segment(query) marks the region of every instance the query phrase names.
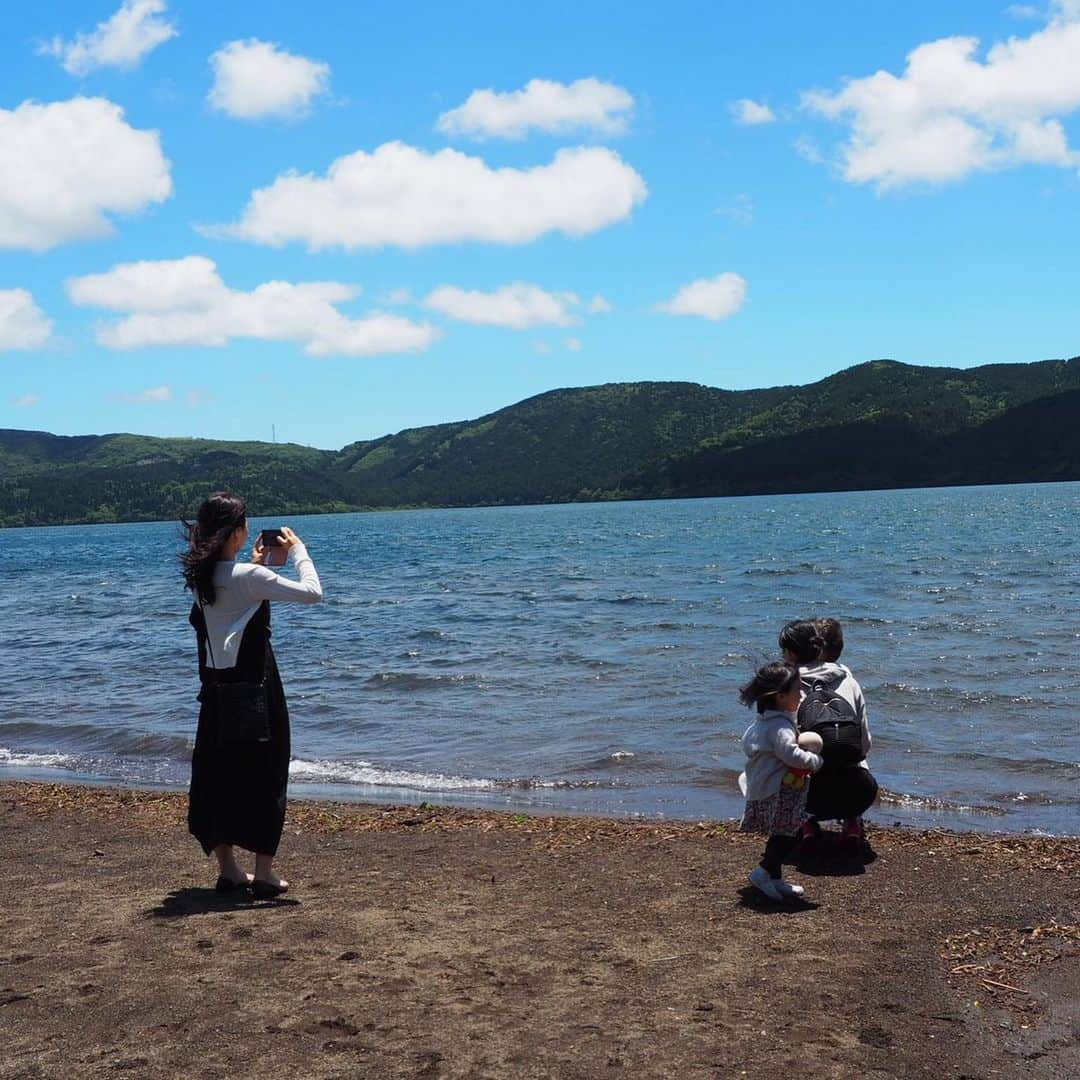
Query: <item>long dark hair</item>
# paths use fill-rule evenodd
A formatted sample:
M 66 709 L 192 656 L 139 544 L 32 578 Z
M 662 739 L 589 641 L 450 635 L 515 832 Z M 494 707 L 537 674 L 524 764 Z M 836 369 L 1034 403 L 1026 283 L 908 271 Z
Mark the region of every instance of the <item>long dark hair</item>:
M 181 520 L 189 547 L 179 555 L 186 588 L 190 589 L 202 603 L 213 604 L 216 595 L 213 579 L 214 567 L 234 531 L 246 523 L 247 510 L 245 502 L 240 496 L 230 492 L 218 492 L 208 497 L 201 505 L 194 523 Z
M 816 622 L 809 620 L 796 620 L 785 625 L 779 634 L 779 646 L 782 651 L 789 651 L 794 654 L 796 662 L 800 665 L 808 665 L 820 660 L 825 644 L 819 632 Z
M 768 705 L 770 699 L 774 699 L 773 704 L 778 696 L 789 693 L 799 680 L 799 673 L 796 667 L 785 662 L 771 662 L 759 668 L 752 680 L 740 689 L 740 701 L 748 707 L 755 705 L 759 714 L 764 712 Z

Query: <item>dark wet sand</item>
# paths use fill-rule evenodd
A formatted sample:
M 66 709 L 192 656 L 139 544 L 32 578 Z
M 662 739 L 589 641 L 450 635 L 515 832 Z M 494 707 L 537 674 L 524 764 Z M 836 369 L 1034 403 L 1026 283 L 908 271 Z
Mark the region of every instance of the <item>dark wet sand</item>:
M 211 890 L 215 873 L 185 830 L 183 795 L 5 782 L 0 787 L 0 1077 L 576 1077 L 1077 1077 L 1080 1068 L 1080 841 L 880 830 L 872 835 L 880 858 L 865 867 L 822 855 L 790 873 L 815 904 L 789 911 L 755 901 L 743 884 L 760 846 L 725 823 L 663 825 L 441 809 L 295 802 L 279 861 L 294 886 L 286 903 L 223 903 Z

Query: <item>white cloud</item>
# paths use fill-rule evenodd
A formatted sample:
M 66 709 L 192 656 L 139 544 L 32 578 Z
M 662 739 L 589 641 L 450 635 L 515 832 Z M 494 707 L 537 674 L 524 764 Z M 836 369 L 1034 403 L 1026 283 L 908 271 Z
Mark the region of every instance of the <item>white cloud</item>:
M 587 309 L 590 314 L 605 314 L 610 313 L 613 309 L 612 305 L 600 294 L 596 294 L 589 303 Z
M 313 356 L 345 355 L 360 356 L 421 350 L 429 346 L 439 334 L 435 327 L 377 311 L 355 320 L 342 314 L 335 305 L 354 299 L 360 292 L 355 286 L 332 282 L 292 283 L 272 280 L 248 292 L 231 289 L 222 281 L 213 262 L 198 255 L 182 259 L 121 264 L 104 273 L 69 280 L 67 290 L 73 303 L 124 313 L 124 318 L 99 326 L 96 337 L 100 344 L 119 350 L 157 346 L 223 346 L 234 338 L 296 342 Z
M 85 276 L 68 281 L 68 292 L 72 301 L 78 305 L 102 308 L 114 311 L 145 313 L 167 313 L 182 310 L 205 310 L 212 307 L 227 290 L 212 260 L 201 256 L 189 256 L 178 260 L 143 261 L 117 265 L 105 273 Z
M 214 400 L 213 395 L 208 391 L 201 389 L 188 390 L 185 396 L 185 404 L 190 408 L 198 407 L 211 402 Z
M 36 349 L 46 344 L 52 335 L 53 323 L 36 304 L 31 293 L 21 288 L 0 291 L 0 351 Z
M 776 115 L 768 105 L 744 98 L 732 103 L 730 109 L 733 118 L 736 123 L 745 126 L 755 126 L 769 124 L 776 121 Z
M 387 306 L 397 306 L 408 305 L 414 302 L 411 292 L 407 289 L 401 288 L 396 288 L 390 290 L 382 295 L 379 299 L 380 304 Z
M 100 68 L 109 67 L 128 69 L 136 67 L 147 54 L 178 34 L 175 25 L 162 16 L 167 7 L 165 0 L 124 0 L 119 10 L 89 33 L 80 33 L 70 42 L 58 37 L 40 47 L 39 52 L 59 58 L 65 70 L 73 75 L 82 76 Z
M 29 393 L 16 398 L 14 402 L 15 407 L 20 408 L 31 408 L 40 402 L 40 395 Z
M 666 314 L 684 316 L 689 315 L 702 317 L 714 321 L 725 319 L 735 314 L 744 304 L 747 292 L 747 281 L 737 273 L 725 272 L 712 279 L 698 279 L 680 288 L 672 299 L 656 305 L 654 310 Z
M 752 199 L 746 193 L 739 193 L 730 204 L 718 208 L 714 213 L 728 218 L 737 224 L 748 226 L 753 223 L 754 215 L 754 207 Z
M 812 91 L 803 95 L 804 106 L 829 119 L 849 125 L 848 138 L 841 151 L 842 176 L 851 183 L 873 183 L 881 191 L 913 184 L 959 181 L 972 173 L 1029 164 L 1080 167 L 1080 153 L 1069 147 L 1061 119 L 1080 109 L 1080 2 L 1064 0 L 1055 5 L 1048 25 L 1027 37 L 1013 37 L 989 47 L 983 61 L 978 58 L 979 39 L 956 36 L 926 43 L 909 52 L 905 71 L 900 77 L 886 71 L 849 81 L 837 92 Z
M 552 348 L 551 346 L 547 341 L 541 340 L 535 340 L 533 343 L 533 349 L 536 354 L 543 356 L 551 354 Z
M 813 164 L 823 164 L 825 161 L 825 156 L 815 142 L 808 136 L 803 135 L 796 138 L 793 144 L 796 153 L 805 160 Z
M 239 223 L 202 230 L 213 236 L 230 236 L 276 246 L 296 241 L 305 243 L 311 251 L 340 246 L 348 250 L 394 246 L 413 249 L 428 245 L 473 241 L 508 244 L 527 243 L 553 231 L 580 237 L 621 221 L 647 196 L 644 180 L 614 152 L 604 148 L 560 149 L 550 164 L 525 169 L 491 168 L 483 160 L 448 148 L 431 154 L 398 142 L 382 145 L 370 154 L 361 150 L 334 161 L 324 177 L 286 173 L 268 187 L 254 191 Z
M 1013 4 L 1006 8 L 1006 14 L 1014 18 L 1025 20 L 1032 19 L 1041 18 L 1043 13 L 1039 7 L 1029 4 Z
M 315 97 L 327 93 L 330 69 L 328 64 L 290 53 L 271 43 L 252 39 L 229 42 L 209 58 L 216 79 L 207 99 L 213 107 L 237 119 L 291 118 L 301 116 L 308 110 Z
M 582 348 L 582 343 L 581 339 L 574 337 L 569 337 L 564 340 L 564 344 L 567 349 L 574 352 L 580 351 Z
M 0 247 L 43 251 L 65 242 L 110 234 L 112 227 L 105 214 L 139 212 L 152 203 L 164 201 L 173 193 L 168 161 L 163 156 L 157 132 L 136 130 L 125 122 L 122 108 L 103 98 L 79 98 L 47 104 L 26 101 L 11 112 L 0 108 Z
M 616 135 L 626 130 L 634 105 L 633 96 L 624 88 L 592 78 L 584 78 L 569 84 L 540 79 L 531 79 L 522 90 L 502 92 L 487 89 L 474 91 L 463 105 L 440 115 L 437 128 L 446 135 L 518 139 L 535 130 L 553 134 L 565 134 L 572 131 L 589 130 L 606 135 Z
M 166 384 L 138 392 L 118 395 L 116 400 L 129 404 L 153 404 L 166 403 L 172 400 L 172 388 Z
M 580 305 L 580 298 L 572 292 L 550 293 L 532 284 L 516 282 L 489 293 L 465 290 L 447 285 L 437 287 L 423 301 L 425 307 L 466 323 L 504 327 L 521 330 L 544 326 L 569 326 L 579 323 L 580 319 L 572 310 Z

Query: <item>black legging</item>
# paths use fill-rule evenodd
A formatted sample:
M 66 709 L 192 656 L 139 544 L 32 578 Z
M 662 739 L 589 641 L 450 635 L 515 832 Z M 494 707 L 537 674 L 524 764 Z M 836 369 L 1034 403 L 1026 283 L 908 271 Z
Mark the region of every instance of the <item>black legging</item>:
M 771 878 L 782 878 L 782 864 L 798 843 L 798 836 L 774 834 L 769 836 L 760 864 L 769 874 Z
M 858 765 L 835 768 L 824 768 L 812 776 L 806 807 L 807 813 L 816 819 L 829 820 L 840 820 L 860 817 L 873 803 L 878 793 L 878 784 L 869 770 Z

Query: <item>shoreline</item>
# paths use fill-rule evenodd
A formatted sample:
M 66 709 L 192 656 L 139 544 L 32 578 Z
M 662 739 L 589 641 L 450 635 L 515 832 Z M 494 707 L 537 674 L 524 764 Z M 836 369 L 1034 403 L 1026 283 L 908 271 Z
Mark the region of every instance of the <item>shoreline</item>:
M 805 886 L 809 903 L 791 909 L 759 901 L 744 879 L 760 854 L 761 838 L 738 833 L 733 822 L 637 821 L 436 806 L 292 800 L 278 863 L 294 887 L 282 902 L 237 903 L 213 893 L 213 870 L 185 829 L 186 797 L 175 791 L 0 781 L 0 827 L 9 879 L 0 916 L 9 955 L 0 959 L 0 1009 L 7 1038 L 0 1078 L 92 1077 L 115 1069 L 133 1075 L 260 1075 L 271 1069 L 313 1077 L 647 1077 L 799 1074 L 814 1077 L 1068 1076 L 1080 1070 L 1080 846 L 1075 839 L 881 827 L 871 833 L 879 858 L 866 867 L 801 861 L 785 875 Z
M 683 839 L 690 836 L 721 836 L 753 846 L 762 844 L 764 838 L 738 832 L 739 818 L 673 818 L 634 816 L 614 816 L 546 808 L 530 812 L 525 809 L 452 804 L 425 799 L 415 802 L 328 798 L 289 794 L 286 835 L 293 826 L 317 832 L 366 831 L 379 828 L 378 819 L 413 818 L 436 831 L 477 827 L 486 831 L 510 829 L 517 833 L 544 830 L 556 834 L 617 835 L 621 837 L 657 832 L 670 839 Z M 187 791 L 173 786 L 126 786 L 107 781 L 61 782 L 0 779 L 0 806 L 9 800 L 27 807 L 81 808 L 95 813 L 106 807 L 134 809 L 143 823 L 186 825 Z M 1056 854 L 1059 867 L 1075 872 L 1080 894 L 1080 835 L 1023 832 L 960 830 L 934 826 L 923 827 L 867 821 L 870 839 L 887 838 L 890 844 L 954 846 L 967 848 L 993 846 L 1000 853 L 1038 850 Z M 823 827 L 828 833 L 835 824 L 827 822 Z
M 369 792 L 353 795 L 335 789 L 335 785 L 289 781 L 289 806 L 296 802 L 337 804 L 360 807 L 433 806 L 456 810 L 594 819 L 658 824 L 669 823 L 708 823 L 738 825 L 737 815 L 730 818 L 683 814 L 677 816 L 631 810 L 620 813 L 606 812 L 602 809 L 575 808 L 525 800 L 515 801 L 513 794 L 496 794 L 487 799 L 478 798 L 474 792 L 434 791 L 414 791 L 409 799 L 410 788 L 389 788 L 386 797 L 373 797 Z M 966 812 L 974 818 L 1006 818 L 1009 811 L 994 807 L 976 805 L 939 807 L 929 798 L 925 807 L 917 809 L 907 801 L 909 796 L 886 791 L 868 812 L 867 826 L 875 831 L 896 829 L 918 832 L 940 832 L 971 836 L 1043 837 L 1060 840 L 1080 839 L 1080 833 L 1054 832 L 1036 827 L 1028 828 L 998 829 L 973 821 L 969 828 L 933 820 L 940 816 L 954 821 Z M 82 774 L 55 779 L 44 768 L 10 767 L 11 776 L 0 770 L 0 789 L 9 784 L 32 784 L 113 789 L 136 792 L 158 792 L 186 796 L 187 786 L 184 782 L 121 781 L 114 778 L 100 778 Z M 888 819 L 893 812 L 922 816 L 925 821 Z

